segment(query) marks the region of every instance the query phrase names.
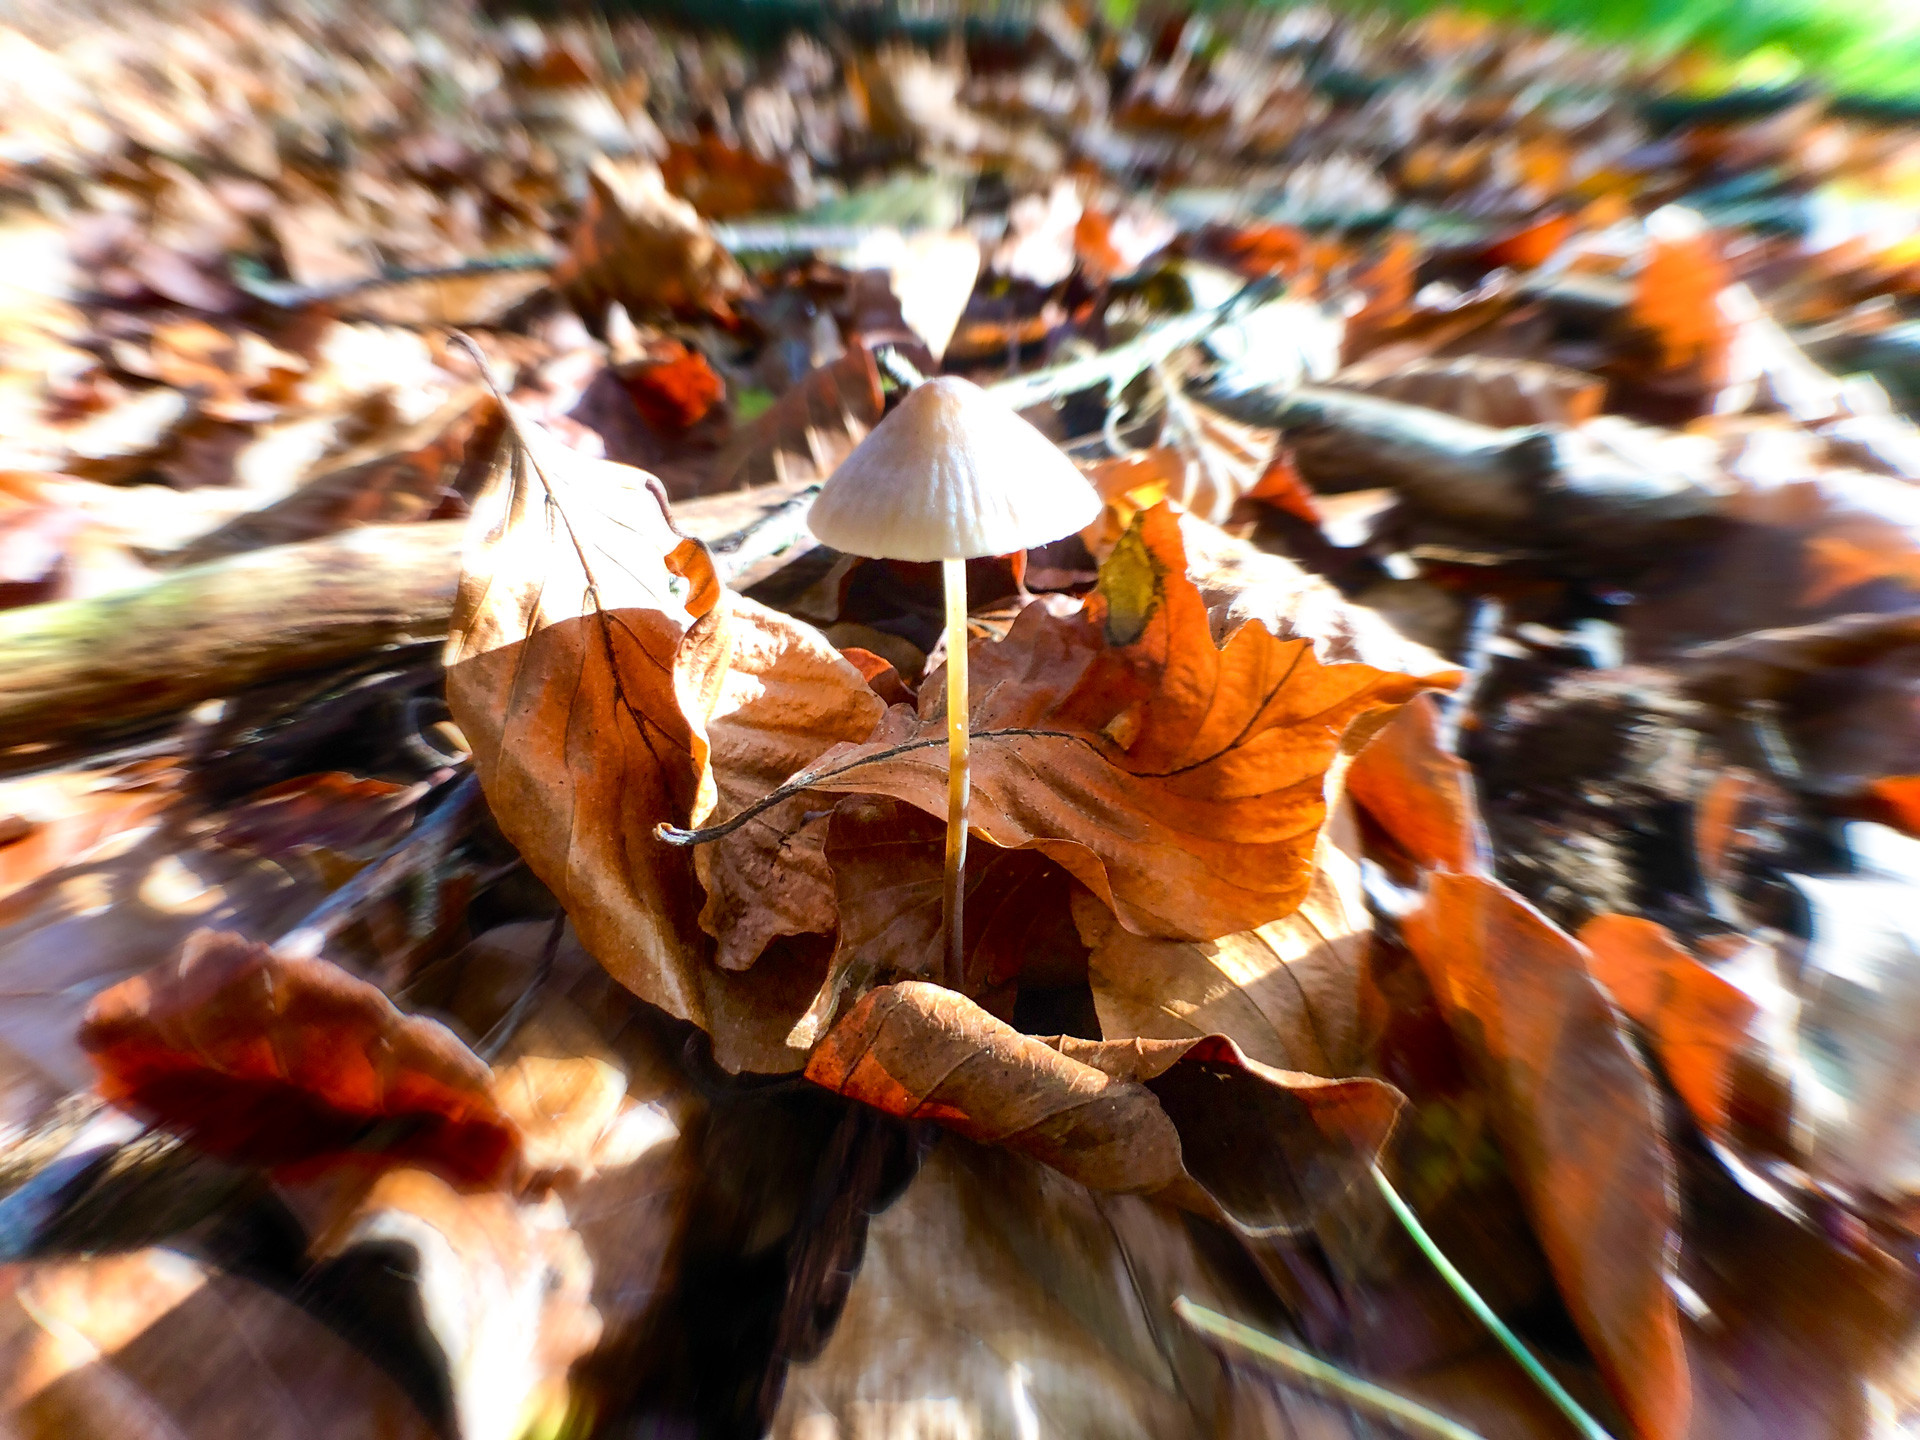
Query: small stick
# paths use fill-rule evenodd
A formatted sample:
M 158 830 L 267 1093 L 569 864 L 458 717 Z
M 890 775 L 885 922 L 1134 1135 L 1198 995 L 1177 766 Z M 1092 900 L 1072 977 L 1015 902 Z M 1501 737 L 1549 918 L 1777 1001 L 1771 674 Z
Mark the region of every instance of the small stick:
M 1174 1313 L 1194 1330 L 1248 1352 L 1334 1392 L 1352 1404 L 1378 1412 L 1408 1431 L 1440 1440 L 1481 1440 L 1477 1433 L 1440 1414 L 1394 1392 L 1351 1375 L 1299 1349 L 1202 1306 L 1181 1295 L 1172 1302 Z
M 942 907 L 947 973 L 945 982 L 949 989 L 960 989 L 964 979 L 963 934 L 964 874 L 970 792 L 966 564 L 961 558 L 942 561 L 945 587 L 949 780 L 949 806 L 944 867 Z

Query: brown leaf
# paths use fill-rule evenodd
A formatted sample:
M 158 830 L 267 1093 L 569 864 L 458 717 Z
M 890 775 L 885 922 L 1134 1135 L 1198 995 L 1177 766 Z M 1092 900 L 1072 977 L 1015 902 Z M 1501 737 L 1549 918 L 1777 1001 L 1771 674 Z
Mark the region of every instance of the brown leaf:
M 170 760 L 151 760 L 104 770 L 91 768 L 53 773 L 0 784 L 0 897 L 7 896 L 46 874 L 79 859 L 105 841 L 151 821 L 176 799 L 180 773 Z
M 705 911 L 695 915 L 694 863 L 653 835 L 662 820 L 724 818 L 744 795 L 758 797 L 836 740 L 866 736 L 884 707 L 858 672 L 812 628 L 723 590 L 699 545 L 679 538 L 644 473 L 567 453 L 531 423 L 517 418 L 479 501 L 450 643 L 449 699 L 501 828 L 566 907 L 590 953 L 639 996 L 712 1032 L 723 1064 L 775 1071 L 798 1064 L 783 1039 L 818 989 L 817 954 L 791 948 L 765 973 L 737 982 L 713 967 L 702 921 L 725 936 L 721 959 L 735 968 L 751 964 L 768 937 L 832 929 L 832 884 L 819 850 L 825 825 L 801 823 L 809 807 L 800 796 L 698 856 L 699 876 L 710 887 Z
M 1004 641 L 973 645 L 973 829 L 995 845 L 1039 849 L 1107 902 L 1130 931 L 1173 938 L 1208 939 L 1255 927 L 1290 913 L 1310 888 L 1312 843 L 1325 811 L 1324 782 L 1348 725 L 1377 710 L 1403 703 L 1429 682 L 1359 664 L 1322 665 L 1307 640 L 1282 640 L 1262 625 L 1242 624 L 1216 649 L 1203 596 L 1189 578 L 1173 513 L 1158 506 L 1145 514 L 1102 568 L 1101 589 L 1080 614 L 1060 617 L 1037 605 L 1024 609 Z M 919 714 L 897 706 L 869 742 L 828 751 L 806 774 L 815 789 L 891 795 L 938 816 L 946 807 L 944 688 L 936 677 L 921 690 Z
M 568 1226 L 556 1200 L 536 1207 L 496 1191 L 459 1191 L 430 1171 L 402 1167 L 381 1173 L 358 1201 L 314 1242 L 315 1258 L 338 1259 L 363 1246 L 412 1251 L 412 1264 L 399 1267 L 417 1290 L 419 1311 L 443 1356 L 460 1440 L 505 1440 L 557 1425 L 568 1412 L 567 1370 L 599 1340 L 601 1320 L 589 1302 L 591 1267 L 579 1238 Z
M 177 960 L 106 990 L 90 1006 L 77 1037 L 100 1071 L 99 1089 L 108 1100 L 188 1138 L 207 1152 L 263 1164 L 283 1164 L 359 1147 L 376 1122 L 394 1122 L 392 1150 L 426 1158 L 462 1176 L 486 1180 L 510 1170 L 517 1160 L 519 1133 L 493 1101 L 486 1065 L 437 1021 L 401 1014 L 379 991 L 328 961 L 286 958 L 232 933 L 203 930 L 190 937 Z
M 1742 990 L 1715 974 L 1680 946 L 1665 928 L 1652 921 L 1618 914 L 1601 914 L 1584 924 L 1577 939 L 1588 948 L 1591 972 L 1627 1014 L 1646 1031 L 1668 1077 L 1704 1133 L 1718 1140 L 1726 1136 L 1734 1061 L 1747 1040 L 1748 1025 L 1759 1008 Z
M 331 771 L 297 777 L 253 794 L 203 827 L 212 844 L 283 860 L 307 850 L 321 849 L 370 858 L 405 834 L 412 823 L 414 805 L 423 789 Z
M 1037 1422 L 1049 1440 L 1158 1440 L 1178 1434 L 1249 1440 L 1294 1433 L 1261 1410 L 1262 1399 L 1296 1419 L 1303 1410 L 1334 1416 L 1297 1392 L 1287 1393 L 1254 1369 L 1222 1365 L 1192 1333 L 1170 1322 L 1169 1307 L 1178 1294 L 1228 1312 L 1237 1310 L 1236 1275 L 1201 1244 L 1176 1211 L 1144 1198 L 1094 1191 L 1025 1157 L 949 1139 L 935 1149 L 902 1197 L 873 1219 L 845 1308 L 820 1354 L 791 1368 L 770 1432 L 780 1440 L 852 1440 L 856 1437 L 1021 1436 Z M 1344 1440 L 1357 1431 L 1300 1429 L 1320 1440 Z
M 1334 388 L 1349 389 L 1447 412 L 1465 420 L 1497 427 L 1581 423 L 1600 413 L 1605 394 L 1605 382 L 1593 376 L 1550 364 L 1494 356 L 1473 355 L 1449 359 L 1423 359 L 1391 367 L 1363 363 L 1342 371 L 1327 383 Z
M 885 409 L 879 374 L 871 354 L 864 346 L 855 346 L 837 359 L 813 369 L 732 440 L 714 464 L 708 490 L 719 491 L 770 484 L 813 483 L 824 480 L 879 421 Z
M 1089 947 L 1089 978 L 1103 1036 L 1110 1038 L 1183 1039 L 1213 1034 L 1226 1035 L 1251 1059 L 1276 1068 L 1326 1075 L 1353 1073 L 1361 1063 L 1359 984 L 1372 924 L 1360 884 L 1357 840 L 1350 811 L 1335 811 L 1316 848 L 1313 887 L 1294 913 L 1248 932 L 1197 943 L 1131 935 L 1085 892 L 1074 895 L 1074 916 Z
M 153 1250 L 12 1268 L 0 1299 L 0 1425 L 9 1436 L 98 1440 L 385 1440 L 427 1440 L 440 1433 L 415 1410 L 397 1384 L 357 1349 L 272 1291 L 169 1250 Z
M 1295 1229 L 1361 1179 L 1392 1127 L 1399 1103 L 1397 1091 L 1373 1079 L 1333 1080 L 1273 1069 L 1248 1059 L 1225 1036 L 1166 1041 L 1089 1041 L 1063 1036 L 1037 1040 L 999 1022 L 964 997 L 931 983 L 908 982 L 871 991 L 820 1041 L 805 1072 L 817 1084 L 904 1118 L 935 1120 L 977 1141 L 1009 1145 L 1096 1189 L 1158 1194 L 1257 1234 Z M 1249 1146 L 1250 1134 L 1268 1143 Z
M 1441 873 L 1433 876 L 1427 904 L 1405 922 L 1404 934 L 1482 1082 L 1493 1094 L 1497 1133 L 1569 1309 L 1638 1434 L 1657 1440 L 1686 1435 L 1689 1385 L 1675 1305 L 1669 1287 L 1675 1252 L 1673 1179 L 1650 1080 L 1617 1031 L 1610 1008 L 1588 975 L 1581 948 L 1508 890 L 1485 877 Z
M 1488 874 L 1490 847 L 1477 806 L 1471 771 L 1464 763 L 1441 748 L 1438 737 L 1439 712 L 1432 697 L 1418 696 L 1397 714 L 1363 747 L 1345 776 L 1349 794 L 1413 861 L 1425 867 L 1467 873 Z
M 731 302 L 747 290 L 746 274 L 712 235 L 693 207 L 669 192 L 658 168 L 643 160 L 621 166 L 603 156 L 590 167 L 587 205 L 567 252 L 555 270 L 554 283 L 585 316 L 600 317 L 616 301 L 635 314 L 659 310 L 731 320 Z
M 901 802 L 867 795 L 840 800 L 829 822 L 824 854 L 833 874 L 838 930 L 828 980 L 791 1042 L 811 1046 L 851 989 L 855 998 L 877 977 L 929 977 L 938 973 L 944 948 L 943 904 L 945 821 Z M 1035 851 L 990 848 L 974 852 L 967 867 L 963 917 L 964 990 L 991 1012 L 1005 1016 L 1011 1009 L 1013 984 L 1030 971 L 1079 968 L 1058 959 L 1063 943 L 1077 950 L 1066 910 L 1072 881 L 1061 867 Z

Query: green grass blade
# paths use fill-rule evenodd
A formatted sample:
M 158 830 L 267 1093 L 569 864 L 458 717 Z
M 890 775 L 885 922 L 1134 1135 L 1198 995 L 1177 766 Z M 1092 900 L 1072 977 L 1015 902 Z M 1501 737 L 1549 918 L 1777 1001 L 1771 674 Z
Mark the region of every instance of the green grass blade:
M 1613 1440 L 1609 1433 L 1592 1418 L 1493 1311 L 1436 1244 L 1378 1166 L 1371 1170 L 1376 1184 L 1407 1233 L 1462 1302 L 1468 1307 L 1586 1440 Z

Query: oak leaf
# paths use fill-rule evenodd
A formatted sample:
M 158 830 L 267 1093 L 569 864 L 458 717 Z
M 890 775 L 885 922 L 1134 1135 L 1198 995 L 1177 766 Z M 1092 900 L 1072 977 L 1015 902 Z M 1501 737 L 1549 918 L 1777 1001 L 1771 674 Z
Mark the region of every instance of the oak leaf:
M 1202 593 L 1188 577 L 1178 523 L 1162 505 L 1145 513 L 1102 567 L 1100 589 L 1079 614 L 1058 617 L 1039 605 L 1026 608 L 1003 641 L 973 646 L 973 829 L 994 845 L 1039 849 L 1094 892 L 1135 933 L 1201 941 L 1249 929 L 1287 915 L 1308 893 L 1314 841 L 1326 808 L 1325 781 L 1350 725 L 1409 700 L 1431 682 L 1358 663 L 1323 665 L 1308 639 L 1283 639 L 1261 624 L 1240 624 L 1217 647 Z M 892 796 L 939 815 L 946 805 L 944 687 L 938 675 L 921 688 L 918 712 L 895 706 L 869 741 L 830 750 L 789 786 Z
M 1650 1079 L 1619 1034 L 1610 1008 L 1591 980 L 1581 947 L 1504 887 L 1484 877 L 1441 873 L 1433 876 L 1427 903 L 1405 921 L 1404 934 L 1481 1083 L 1492 1093 L 1496 1132 L 1567 1306 L 1638 1434 L 1657 1440 L 1686 1434 L 1690 1389 L 1676 1306 L 1670 1288 L 1677 1244 L 1673 1176 Z
M 1225 1036 L 1177 1040 L 1100 1041 L 1023 1035 L 955 992 L 924 982 L 905 982 L 871 991 L 830 1030 L 808 1059 L 807 1078 L 827 1088 L 904 1118 L 933 1120 L 983 1143 L 999 1143 L 1039 1159 L 1091 1188 L 1153 1194 L 1258 1235 L 1293 1231 L 1361 1179 L 1390 1132 L 1400 1103 L 1397 1091 L 1374 1079 L 1335 1080 L 1270 1068 L 1249 1059 Z

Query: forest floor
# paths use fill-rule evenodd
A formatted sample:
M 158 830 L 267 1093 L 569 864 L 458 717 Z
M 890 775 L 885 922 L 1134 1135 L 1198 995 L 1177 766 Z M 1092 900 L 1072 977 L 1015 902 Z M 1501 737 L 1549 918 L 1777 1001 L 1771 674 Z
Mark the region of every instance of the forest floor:
M 1920 1424 L 1920 434 L 1920 135 L 1898 112 L 1801 89 L 1702 96 L 1694 58 L 1657 62 L 1447 13 L 1391 24 L 1309 8 L 1112 22 L 1057 6 L 968 17 L 740 6 L 697 18 L 491 18 L 467 5 L 179 3 L 93 15 L 32 5 L 0 37 L 0 1436 L 917 1439 L 1436 1436 L 1771 1440 L 1908 1435 Z M 943 926 L 947 649 L 940 566 L 841 554 L 807 528 L 820 485 L 930 377 L 963 376 L 1063 453 L 1093 489 L 1084 530 L 966 565 L 973 802 L 958 943 Z M 987 432 L 960 427 L 915 452 L 968 457 Z

